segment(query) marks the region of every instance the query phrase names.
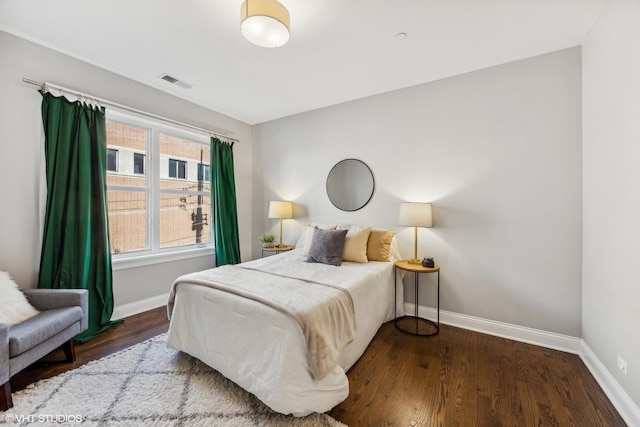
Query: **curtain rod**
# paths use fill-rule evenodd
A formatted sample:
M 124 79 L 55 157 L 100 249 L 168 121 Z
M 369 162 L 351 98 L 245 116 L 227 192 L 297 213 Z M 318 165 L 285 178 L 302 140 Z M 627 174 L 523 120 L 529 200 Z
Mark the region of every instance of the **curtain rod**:
M 44 82 L 38 82 L 27 78 L 23 78 L 23 82 L 39 87 L 44 90 L 48 88 L 80 98 L 85 98 L 100 103 L 145 116 L 166 122 L 176 125 L 208 134 L 212 136 L 220 137 L 231 142 L 240 142 L 238 140 L 220 132 L 214 131 L 165 117 L 111 101 L 58 86 Z

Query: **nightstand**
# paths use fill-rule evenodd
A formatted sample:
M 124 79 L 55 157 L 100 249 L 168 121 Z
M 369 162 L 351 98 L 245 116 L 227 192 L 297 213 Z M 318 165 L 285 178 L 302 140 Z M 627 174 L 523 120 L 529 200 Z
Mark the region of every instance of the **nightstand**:
M 281 247 L 277 246 L 271 247 L 263 247 L 262 250 L 262 257 L 264 257 L 265 253 L 270 254 L 280 254 L 278 253 L 290 251 L 293 249 L 293 246 L 285 245 Z
M 424 267 L 420 264 L 415 264 L 404 260 L 395 262 L 394 269 L 394 287 L 397 287 L 397 269 L 414 273 L 415 303 L 415 311 L 414 316 L 404 316 L 400 317 L 394 316 L 394 323 L 396 327 L 404 332 L 414 335 L 423 336 L 432 336 L 438 334 L 440 325 L 439 318 L 440 284 L 440 267 L 437 263 L 433 268 Z M 432 321 L 418 316 L 419 276 L 425 273 L 437 273 L 437 322 Z M 421 332 L 420 324 L 427 326 L 430 330 L 436 329 L 432 332 Z M 406 325 L 411 324 L 413 319 L 415 319 L 415 331 L 409 330 Z M 427 329 L 423 327 L 422 329 Z

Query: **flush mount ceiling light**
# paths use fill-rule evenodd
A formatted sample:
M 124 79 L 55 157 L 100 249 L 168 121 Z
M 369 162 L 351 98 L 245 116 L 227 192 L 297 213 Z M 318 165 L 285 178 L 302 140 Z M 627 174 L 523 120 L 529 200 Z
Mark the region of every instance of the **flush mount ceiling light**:
M 241 10 L 241 31 L 245 38 L 251 42 L 259 46 L 273 48 L 284 45 L 289 39 L 290 16 L 288 11 L 282 4 L 275 0 L 246 0 L 242 3 Z

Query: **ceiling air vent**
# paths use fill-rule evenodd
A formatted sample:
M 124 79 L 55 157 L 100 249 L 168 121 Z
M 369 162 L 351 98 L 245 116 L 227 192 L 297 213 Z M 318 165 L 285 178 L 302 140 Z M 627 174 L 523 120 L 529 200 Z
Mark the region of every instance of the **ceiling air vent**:
M 165 73 L 160 76 L 161 79 L 166 81 L 172 84 L 174 84 L 185 89 L 187 89 L 191 88 L 191 85 L 187 83 L 180 80 L 179 79 Z

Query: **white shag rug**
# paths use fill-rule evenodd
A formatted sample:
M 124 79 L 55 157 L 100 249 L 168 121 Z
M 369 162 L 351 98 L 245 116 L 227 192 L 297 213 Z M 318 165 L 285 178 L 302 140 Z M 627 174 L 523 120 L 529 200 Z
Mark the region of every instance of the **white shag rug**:
M 37 382 L 24 389 L 13 394 L 14 407 L 0 415 L 0 424 L 21 425 L 145 426 L 301 426 L 346 426 L 325 414 L 314 414 L 301 418 L 279 414 L 273 411 L 255 397 L 200 361 L 188 355 L 166 347 L 166 335 L 162 334 L 147 341 L 55 377 Z

